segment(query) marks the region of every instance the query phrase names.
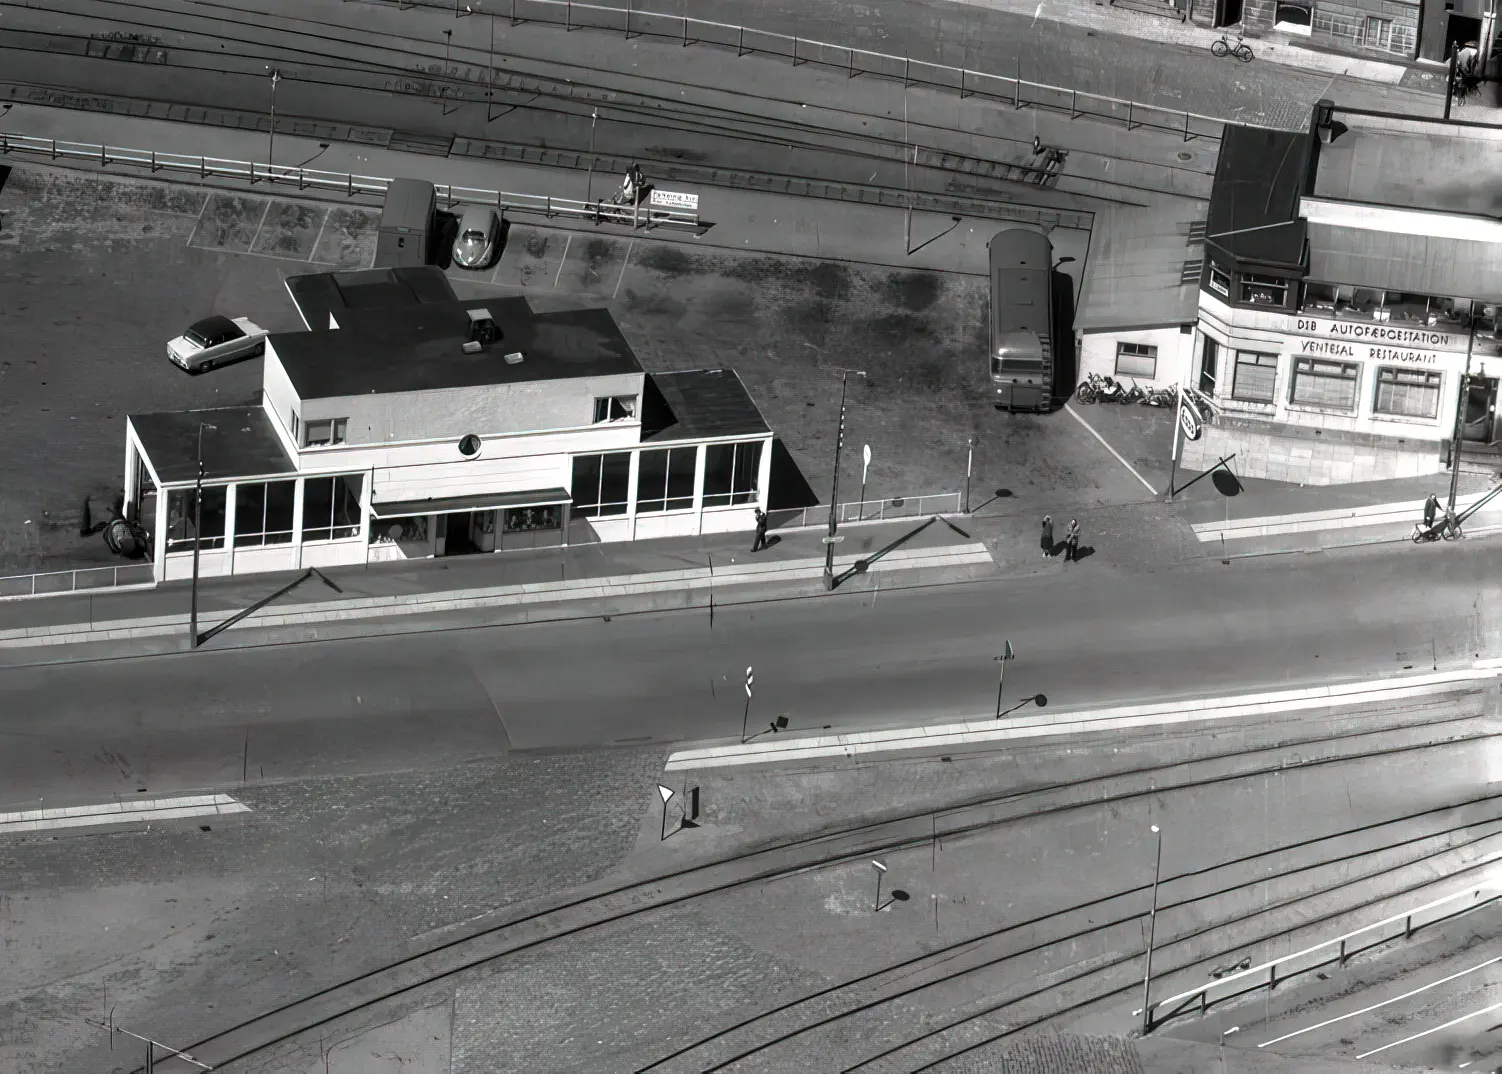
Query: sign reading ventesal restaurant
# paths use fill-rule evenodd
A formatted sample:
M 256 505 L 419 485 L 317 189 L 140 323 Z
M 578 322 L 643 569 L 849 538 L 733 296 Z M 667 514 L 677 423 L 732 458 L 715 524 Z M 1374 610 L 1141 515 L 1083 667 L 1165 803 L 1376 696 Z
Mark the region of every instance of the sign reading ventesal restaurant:
M 1296 331 L 1315 335 L 1323 338 L 1444 350 L 1465 350 L 1467 334 L 1442 332 L 1423 327 L 1409 327 L 1387 323 L 1375 323 L 1299 317 L 1296 321 Z
M 1434 353 L 1407 349 L 1311 338 L 1302 338 L 1298 340 L 1297 354 L 1333 358 L 1345 358 L 1370 361 L 1434 365 L 1440 362 L 1442 356 Z

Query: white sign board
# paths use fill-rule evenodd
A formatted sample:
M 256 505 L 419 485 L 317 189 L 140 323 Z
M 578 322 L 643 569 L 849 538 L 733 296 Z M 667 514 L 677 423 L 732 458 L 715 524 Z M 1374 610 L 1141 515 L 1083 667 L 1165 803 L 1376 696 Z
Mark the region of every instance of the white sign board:
M 1447 364 L 1446 355 L 1440 353 L 1397 347 L 1356 343 L 1336 340 L 1300 338 L 1295 341 L 1295 354 L 1327 358 L 1425 365 L 1433 366 Z M 1447 357 L 1457 362 L 1461 360 L 1460 356 L 1452 354 Z
M 1295 331 L 1301 334 L 1308 334 L 1326 340 L 1374 344 L 1383 346 L 1434 350 L 1465 351 L 1468 334 L 1464 331 L 1451 332 L 1419 325 L 1408 326 L 1401 324 L 1350 321 L 1313 317 L 1298 317 L 1295 322 Z
M 664 805 L 674 796 L 675 790 L 659 784 L 658 790 Z
M 650 191 L 649 204 L 654 207 L 692 212 L 697 213 L 699 200 L 698 195 L 654 189 Z
M 1181 390 L 1180 397 L 1181 402 L 1180 423 L 1185 436 L 1189 440 L 1197 440 L 1201 432 L 1203 420 L 1198 408 L 1188 395 Z

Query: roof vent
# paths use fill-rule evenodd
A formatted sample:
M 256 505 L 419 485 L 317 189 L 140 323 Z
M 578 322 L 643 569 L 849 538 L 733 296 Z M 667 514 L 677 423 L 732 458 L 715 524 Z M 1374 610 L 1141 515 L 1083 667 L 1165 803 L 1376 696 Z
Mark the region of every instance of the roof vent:
M 525 357 L 523 352 L 518 351 L 505 354 L 504 358 L 507 364 L 513 365 L 522 363 Z
M 496 341 L 500 335 L 498 328 L 490 313 L 487 309 L 468 309 L 468 314 L 470 322 L 469 340 L 484 345 Z

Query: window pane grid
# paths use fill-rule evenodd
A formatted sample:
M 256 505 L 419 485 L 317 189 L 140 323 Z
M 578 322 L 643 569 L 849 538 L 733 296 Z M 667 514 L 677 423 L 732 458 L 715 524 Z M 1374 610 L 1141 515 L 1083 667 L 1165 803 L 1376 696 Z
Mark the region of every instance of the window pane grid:
M 360 496 L 363 485 L 363 474 L 304 479 L 303 542 L 332 540 L 357 536 L 361 526 Z
M 573 461 L 572 514 L 586 518 L 625 514 L 629 506 L 627 496 L 629 481 L 631 452 L 623 452 L 600 455 L 576 456 Z
M 1435 371 L 1415 370 L 1381 367 L 1378 371 L 1377 389 L 1374 410 L 1380 413 L 1432 419 L 1437 416 L 1441 381 L 1441 374 Z
M 266 545 L 291 543 L 293 537 L 293 515 L 296 481 L 279 481 L 239 484 L 236 489 L 235 534 L 234 542 L 236 547 L 258 547 Z
M 169 492 L 168 500 L 167 551 L 188 551 L 194 547 L 195 489 L 180 489 Z M 223 549 L 227 501 L 227 486 L 207 486 L 202 489 L 201 509 L 197 513 L 202 529 L 198 546 L 202 551 Z
M 1138 343 L 1120 342 L 1117 347 L 1116 365 L 1115 370 L 1116 374 L 1132 377 L 1154 378 L 1156 374 L 1157 347 Z
M 637 508 L 638 512 L 654 512 L 684 510 L 693 508 L 693 492 L 697 448 L 677 448 L 641 452 L 639 466 Z
M 759 473 L 763 443 L 757 442 L 709 445 L 706 449 L 704 499 L 704 507 L 727 506 L 756 502 L 758 498 Z
M 1358 367 L 1354 364 L 1300 358 L 1295 361 L 1293 384 L 1290 400 L 1294 403 L 1352 410 L 1355 406 Z
M 1232 392 L 1233 400 L 1269 403 L 1274 401 L 1277 369 L 1277 355 L 1237 351 Z

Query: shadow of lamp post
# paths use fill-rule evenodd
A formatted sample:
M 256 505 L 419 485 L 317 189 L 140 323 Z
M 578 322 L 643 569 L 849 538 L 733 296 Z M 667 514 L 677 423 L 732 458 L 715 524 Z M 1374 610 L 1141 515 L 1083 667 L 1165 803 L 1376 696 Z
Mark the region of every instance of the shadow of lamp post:
M 1149 997 L 1155 936 L 1155 928 L 1157 897 L 1161 873 L 1162 832 L 1158 825 L 1151 825 L 1150 830 L 1156 837 L 1155 865 L 1149 921 L 1149 928 L 1143 985 L 1142 1010 L 1142 1032 L 1145 1037 L 1153 1027 Z

